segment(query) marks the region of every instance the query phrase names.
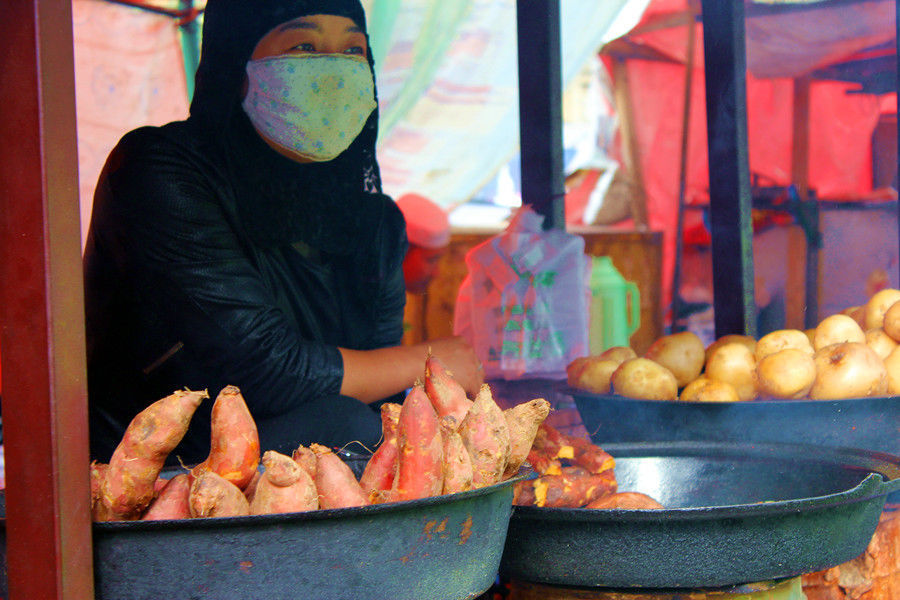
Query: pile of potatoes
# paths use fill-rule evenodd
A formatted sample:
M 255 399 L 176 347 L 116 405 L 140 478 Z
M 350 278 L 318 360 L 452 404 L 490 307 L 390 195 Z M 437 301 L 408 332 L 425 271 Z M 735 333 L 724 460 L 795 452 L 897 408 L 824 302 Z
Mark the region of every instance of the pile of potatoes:
M 629 347 L 613 347 L 598 355 L 577 358 L 567 366 L 567 382 L 573 387 L 600 394 L 615 394 L 636 399 L 705 402 L 726 402 L 774 399 L 801 399 L 828 400 L 900 395 L 900 289 L 884 289 L 872 295 L 864 305 L 852 307 L 822 320 L 816 328 L 808 330 L 786 329 L 774 331 L 758 339 L 743 335 L 725 335 L 704 348 L 702 340 L 692 332 L 677 333 L 658 338 L 641 358 Z

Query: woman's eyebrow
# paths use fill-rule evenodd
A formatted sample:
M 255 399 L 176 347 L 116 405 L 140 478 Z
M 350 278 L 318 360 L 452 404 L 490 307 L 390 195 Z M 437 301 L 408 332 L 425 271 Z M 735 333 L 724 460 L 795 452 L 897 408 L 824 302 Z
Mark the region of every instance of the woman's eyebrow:
M 310 22 L 306 21 L 293 21 L 281 25 L 278 29 L 279 32 L 285 31 L 293 29 L 316 30 L 320 30 L 320 26 L 315 23 Z

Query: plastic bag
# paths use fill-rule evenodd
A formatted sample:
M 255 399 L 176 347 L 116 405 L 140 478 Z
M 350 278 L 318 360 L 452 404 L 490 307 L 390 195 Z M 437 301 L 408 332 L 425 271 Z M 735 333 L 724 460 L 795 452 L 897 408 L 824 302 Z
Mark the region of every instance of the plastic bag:
M 465 256 L 468 273 L 460 288 L 455 309 L 454 334 L 465 337 L 472 345 L 483 364 L 487 378 L 519 379 L 524 377 L 565 378 L 565 368 L 573 359 L 588 354 L 588 303 L 585 295 L 587 266 L 583 238 L 560 230 L 543 231 L 543 217 L 525 206 L 517 212 L 504 232 L 472 248 Z

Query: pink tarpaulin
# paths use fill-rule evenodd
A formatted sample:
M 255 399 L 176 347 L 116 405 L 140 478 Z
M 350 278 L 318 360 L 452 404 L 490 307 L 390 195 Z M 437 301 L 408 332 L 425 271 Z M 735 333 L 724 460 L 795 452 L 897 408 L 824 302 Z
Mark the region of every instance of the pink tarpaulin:
M 631 40 L 652 48 L 679 62 L 652 61 L 634 58 L 627 61 L 635 129 L 642 167 L 651 228 L 665 231 L 663 297 L 668 305 L 673 267 L 678 198 L 682 119 L 688 32 L 684 23 L 630 35 Z M 889 97 L 847 93 L 859 86 L 851 83 L 813 80 L 810 93 L 809 184 L 819 198 L 840 199 L 860 199 L 872 193 L 872 135 L 880 113 L 896 109 L 895 94 Z M 788 185 L 792 184 L 793 79 L 787 77 L 763 79 L 747 73 L 747 122 L 749 142 L 749 167 L 763 185 Z M 687 203 L 703 203 L 708 200 L 709 170 L 707 149 L 702 25 L 698 23 L 695 39 L 695 63 L 691 96 L 686 183 Z M 688 10 L 685 0 L 653 0 L 636 31 Z M 834 53 L 839 45 L 849 54 L 860 50 L 859 43 L 841 39 L 839 44 L 828 45 L 822 41 L 819 49 L 829 62 L 841 58 Z M 866 2 L 852 5 L 854 10 L 882 11 L 884 2 Z M 810 68 L 825 65 L 810 52 L 803 52 L 805 65 Z M 763 24 L 751 19 L 756 37 L 765 38 Z M 809 31 L 816 30 L 817 22 L 809 16 L 801 21 Z M 687 214 L 687 229 L 700 216 L 695 210 Z M 748 55 L 753 53 L 754 41 L 748 36 Z M 770 45 L 766 60 L 776 60 Z M 873 34 L 864 40 L 880 39 L 880 34 Z M 827 37 L 820 30 L 816 37 L 823 41 Z M 780 22 L 767 16 L 768 24 Z

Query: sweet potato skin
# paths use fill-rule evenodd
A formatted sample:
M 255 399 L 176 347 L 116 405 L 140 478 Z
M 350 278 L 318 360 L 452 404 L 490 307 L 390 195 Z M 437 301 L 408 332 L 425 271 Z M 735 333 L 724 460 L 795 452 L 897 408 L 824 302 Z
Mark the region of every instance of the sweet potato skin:
M 327 447 L 314 443 L 309 447 L 315 454 L 317 461 L 315 484 L 318 491 L 318 499 L 320 508 L 325 509 L 363 506 L 368 504 L 368 498 L 348 465 Z
M 510 448 L 506 467 L 503 474 L 504 479 L 516 474 L 531 450 L 539 427 L 549 415 L 551 406 L 548 401 L 542 398 L 537 398 L 527 402 L 521 403 L 502 412 L 509 428 Z
M 316 455 L 311 448 L 299 444 L 298 448 L 293 451 L 292 457 L 298 465 L 302 468 L 315 480 L 317 471 L 317 460 Z
M 606 509 L 653 510 L 664 509 L 664 506 L 650 496 L 636 492 L 619 492 L 602 497 L 586 505 L 587 509 Z
M 396 501 L 412 500 L 439 495 L 443 488 L 443 446 L 438 417 L 422 385 L 417 382 L 408 394 L 402 405 L 398 425 L 398 447 L 399 451 L 396 478 L 392 489 L 391 498 Z
M 191 517 L 189 500 L 191 485 L 190 476 L 186 473 L 180 473 L 169 479 L 156 498 L 152 501 L 147 510 L 141 518 L 145 520 L 186 519 Z
M 263 453 L 262 462 L 265 469 L 258 480 L 250 506 L 250 513 L 255 515 L 294 512 L 302 512 L 317 509 L 319 505 L 317 492 L 313 478 L 289 456 L 270 450 Z
M 514 505 L 531 505 L 543 507 L 580 508 L 598 499 L 616 492 L 617 485 L 613 472 L 609 470 L 599 474 L 592 474 L 578 466 L 563 467 L 561 475 L 545 475 L 521 482 L 514 489 Z
M 260 459 L 260 446 L 257 427 L 238 386 L 228 385 L 219 392 L 213 406 L 211 416 L 211 448 L 208 458 L 194 468 L 194 475 L 205 469 L 212 470 L 243 490 L 258 470 Z
M 439 418 L 446 416 L 453 416 L 457 425 L 461 424 L 473 402 L 467 398 L 464 388 L 457 382 L 439 359 L 430 355 L 426 358 L 425 367 L 425 375 L 424 386 L 426 394 Z
M 494 401 L 488 384 L 483 384 L 473 404 L 459 428 L 459 432 L 472 461 L 473 469 L 473 487 L 478 488 L 488 486 L 500 481 L 505 470 L 509 454 L 510 440 L 509 428 L 502 411 Z
M 402 409 L 400 405 L 395 403 L 386 403 L 381 406 L 381 415 L 383 440 L 367 463 L 359 481 L 363 491 L 367 494 L 370 503 L 376 503 L 386 497 L 391 490 L 396 474 L 399 451 L 398 440 L 399 418 Z
M 449 415 L 441 418 L 441 430 L 443 450 L 443 483 L 442 494 L 450 494 L 465 491 L 473 488 L 473 470 L 471 458 L 463 443 L 462 438 L 457 431 L 457 425 L 455 419 Z
M 109 465 L 100 484 L 99 497 L 111 520 L 137 520 L 154 497 L 154 485 L 166 459 L 185 435 L 191 418 L 202 400 L 208 397 L 207 391 L 178 391 L 153 403 L 133 418 L 110 460 Z
M 190 513 L 193 518 L 244 516 L 250 514 L 249 503 L 241 490 L 235 485 L 213 471 L 203 471 L 193 479 L 190 491 L 189 501 Z

